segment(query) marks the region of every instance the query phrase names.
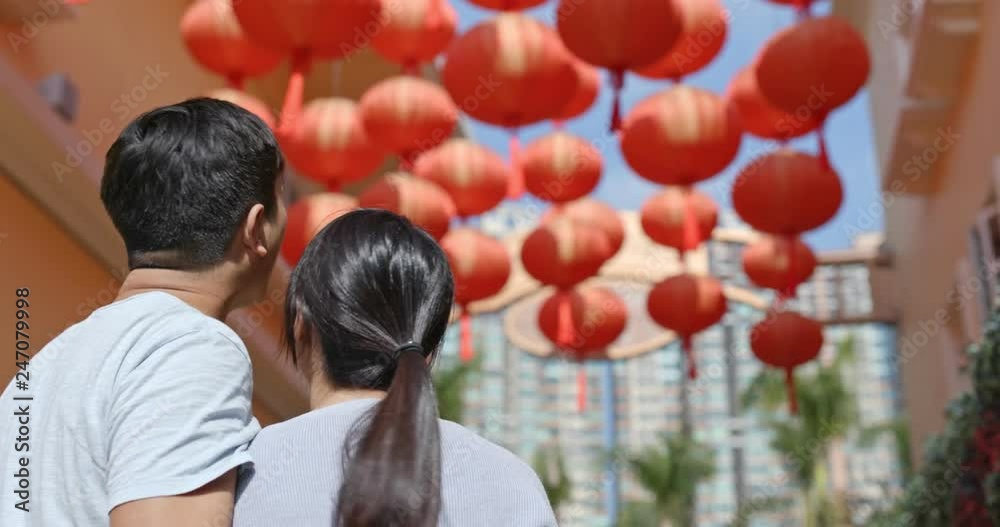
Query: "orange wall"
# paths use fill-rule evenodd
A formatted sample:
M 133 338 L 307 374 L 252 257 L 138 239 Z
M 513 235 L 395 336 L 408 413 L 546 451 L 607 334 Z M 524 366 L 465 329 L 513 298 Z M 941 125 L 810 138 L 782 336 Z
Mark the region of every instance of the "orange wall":
M 0 246 L 0 318 L 8 326 L 13 326 L 16 314 L 14 291 L 18 288 L 29 288 L 30 339 L 32 352 L 37 352 L 45 344 L 69 325 L 79 321 L 99 305 L 109 302 L 114 298 L 119 282 L 42 210 L 31 200 L 26 197 L 5 177 L 0 178 Z M 0 364 L 0 378 L 4 385 L 14 372 L 14 355 L 5 354 Z M 7 341 L 5 348 L 12 349 L 13 342 Z

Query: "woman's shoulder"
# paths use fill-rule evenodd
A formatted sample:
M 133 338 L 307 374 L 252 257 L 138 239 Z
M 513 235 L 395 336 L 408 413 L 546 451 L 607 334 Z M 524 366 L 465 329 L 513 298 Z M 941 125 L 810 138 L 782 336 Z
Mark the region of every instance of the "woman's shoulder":
M 533 469 L 519 457 L 504 447 L 490 441 L 471 430 L 457 423 L 441 420 L 443 472 L 447 477 L 450 473 L 465 472 L 473 472 L 479 475 L 488 476 L 492 474 L 501 475 L 509 482 L 513 480 L 528 483 L 538 482 L 538 478 Z

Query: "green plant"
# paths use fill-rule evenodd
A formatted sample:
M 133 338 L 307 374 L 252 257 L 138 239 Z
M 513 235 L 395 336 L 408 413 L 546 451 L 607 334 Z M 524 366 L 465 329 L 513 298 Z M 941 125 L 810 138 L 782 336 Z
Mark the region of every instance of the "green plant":
M 698 484 L 713 475 L 715 471 L 714 456 L 712 450 L 683 435 L 661 435 L 661 443 L 648 447 L 636 455 L 627 456 L 627 467 L 638 483 L 652 495 L 650 505 L 655 513 L 657 523 L 648 525 L 656 525 L 668 519 L 674 527 L 688 527 L 694 525 L 693 513 Z M 649 514 L 633 503 L 630 514 L 637 515 L 641 513 Z
M 567 473 L 561 451 L 557 446 L 542 447 L 536 450 L 533 460 L 533 466 L 541 481 L 549 501 L 554 511 L 558 511 L 561 505 L 570 499 L 572 492 L 572 483 Z
M 481 355 L 477 354 L 473 360 L 467 363 L 459 362 L 447 369 L 437 369 L 432 377 L 438 402 L 439 414 L 442 419 L 461 423 L 463 418 L 464 408 L 464 395 L 470 375 L 479 372 L 481 367 Z

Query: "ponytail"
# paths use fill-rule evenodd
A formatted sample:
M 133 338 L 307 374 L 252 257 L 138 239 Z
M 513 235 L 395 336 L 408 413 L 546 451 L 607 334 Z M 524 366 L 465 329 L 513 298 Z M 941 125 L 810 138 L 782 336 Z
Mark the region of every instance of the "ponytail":
M 441 504 L 441 450 L 437 402 L 429 370 L 421 346 L 410 343 L 398 348 L 394 374 L 386 396 L 379 402 L 369 419 L 361 421 L 355 433 L 361 436 L 350 455 L 344 473 L 344 483 L 340 491 L 335 524 L 339 527 L 437 527 Z

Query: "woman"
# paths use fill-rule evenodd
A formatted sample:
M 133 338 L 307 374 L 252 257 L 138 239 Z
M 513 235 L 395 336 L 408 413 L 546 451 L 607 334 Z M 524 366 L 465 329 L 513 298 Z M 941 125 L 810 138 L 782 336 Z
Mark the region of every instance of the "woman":
M 514 455 L 454 423 L 440 420 L 429 369 L 441 344 L 452 307 L 454 283 L 446 257 L 434 240 L 402 217 L 382 210 L 359 210 L 345 214 L 324 228 L 311 242 L 290 279 L 286 306 L 286 335 L 293 358 L 311 379 L 310 413 L 263 429 L 249 448 L 255 465 L 241 475 L 233 527 L 392 526 L 418 527 L 449 526 L 488 526 L 547 527 L 557 525 L 537 475 Z

